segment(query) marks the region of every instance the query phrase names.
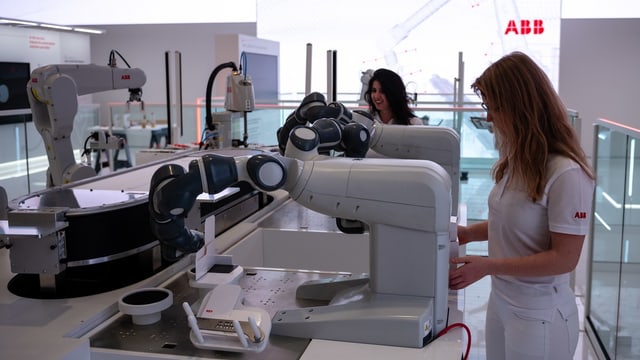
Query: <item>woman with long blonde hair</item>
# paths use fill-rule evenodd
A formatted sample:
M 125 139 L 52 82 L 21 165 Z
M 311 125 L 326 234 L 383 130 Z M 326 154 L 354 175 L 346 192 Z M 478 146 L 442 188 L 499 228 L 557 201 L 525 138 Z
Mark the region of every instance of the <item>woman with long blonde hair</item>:
M 594 176 L 571 123 L 566 109 L 545 73 L 530 57 L 521 52 L 513 52 L 493 63 L 470 86 L 480 96 L 495 134 L 499 157 L 491 171 L 495 182 L 488 199 L 489 212 L 487 221 L 457 228 L 460 245 L 475 241 L 488 241 L 489 257 L 469 256 L 452 259 L 457 268 L 449 273 L 449 287 L 454 290 L 464 288 L 485 276 L 491 276 L 491 289 L 486 318 L 486 345 L 487 359 L 573 359 L 578 337 L 578 313 L 574 294 L 569 284 L 569 275 L 577 265 L 590 220 L 594 186 Z

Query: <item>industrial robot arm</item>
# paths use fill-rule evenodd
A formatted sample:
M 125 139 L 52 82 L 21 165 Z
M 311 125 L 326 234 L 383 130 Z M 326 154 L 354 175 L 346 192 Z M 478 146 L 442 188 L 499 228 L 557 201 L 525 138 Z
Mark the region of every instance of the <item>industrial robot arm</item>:
M 152 231 L 161 242 L 163 246 L 163 256 L 169 260 L 176 260 L 181 253 L 195 252 L 204 245 L 203 235 L 197 231 L 188 229 L 185 225 L 184 221 L 189 211 L 193 206 L 198 195 L 202 193 L 215 194 L 242 180 L 248 181 L 257 188 L 267 191 L 277 190 L 282 185 L 285 177 L 285 169 L 281 162 L 274 158 L 264 155 L 256 155 L 250 158 L 244 157 L 236 159 L 214 154 L 207 154 L 198 159 L 191 161 L 187 173 L 181 166 L 174 164 L 167 164 L 156 170 L 151 180 L 149 196 L 149 207 L 151 227 Z
M 172 164 L 159 168 L 152 178 L 149 200 L 152 232 L 163 245 L 163 254 L 167 259 L 167 250 L 174 250 L 170 254 L 176 258 L 177 252 L 195 252 L 203 245 L 202 235 L 184 226 L 184 219 L 199 192 L 216 193 L 238 181 L 245 180 L 264 192 L 282 189 L 288 192 L 293 200 L 307 208 L 330 216 L 361 221 L 370 225 L 370 289 L 375 293 L 396 295 L 401 297 L 433 299 L 432 309 L 426 302 L 420 302 L 419 309 L 420 314 L 434 310 L 430 320 L 419 320 L 420 326 L 412 326 L 412 332 L 418 333 L 417 340 L 411 346 L 423 346 L 423 339 L 434 330 L 436 334 L 446 325 L 448 259 L 449 253 L 451 205 L 451 181 L 445 170 L 434 162 L 421 160 L 371 159 L 326 156 L 318 154 L 318 132 L 310 126 L 299 126 L 292 130 L 287 146 L 287 156 L 266 153 L 245 157 L 232 158 L 208 154 L 190 163 L 188 173 Z M 278 332 L 284 335 L 313 337 L 317 335 L 333 337 L 329 334 L 306 333 L 295 326 L 279 328 Z M 377 314 L 377 304 L 370 312 Z M 334 334 L 330 326 L 327 331 Z
M 332 150 L 343 152 L 346 157 L 364 157 L 368 149 L 369 135 L 366 125 L 353 120 L 354 116 L 365 116 L 369 114 L 361 111 L 357 115 L 347 109 L 343 104 L 336 102 L 326 104 L 325 98 L 321 93 L 313 92 L 305 97 L 299 107 L 288 116 L 284 124 L 277 132 L 278 143 L 280 154 L 286 154 L 288 150 L 287 145 L 292 139 L 290 137 L 291 133 L 296 127 L 309 125 L 318 132 L 318 140 L 317 149 L 320 154 L 327 154 Z
M 358 101 L 358 105 L 363 106 L 367 106 L 368 104 L 365 97 L 366 97 L 366 93 L 370 81 L 373 76 L 374 70 L 372 69 L 367 69 L 367 70 L 361 73 L 361 90 L 360 97 Z
M 291 131 L 297 127 L 309 125 L 319 131 L 318 153 L 328 154 L 327 150 L 343 151 L 346 157 L 384 157 L 400 159 L 415 159 L 432 161 L 445 168 L 452 180 L 453 215 L 457 215 L 457 209 L 459 194 L 460 156 L 459 135 L 453 128 L 440 126 L 419 126 L 387 125 L 376 122 L 368 112 L 361 110 L 350 111 L 341 103 L 326 104 L 324 96 L 315 92 L 306 96 L 299 107 L 289 115 L 285 123 L 278 131 L 278 140 L 280 155 L 291 156 L 288 152 L 297 150 L 288 147 Z
M 209 153 L 190 163 L 187 171 L 175 164 L 164 165 L 155 172 L 151 181 L 149 199 L 152 231 L 163 244 L 183 252 L 196 252 L 203 244 L 202 234 L 184 227 L 184 219 L 200 193 L 216 194 L 239 181 L 247 181 L 256 188 L 265 191 L 273 191 L 281 188 L 287 191 L 294 200 L 312 209 L 332 216 L 420 229 L 426 224 L 423 219 L 427 217 L 410 215 L 411 210 L 421 202 L 433 206 L 433 199 L 429 196 L 423 199 L 424 191 L 417 190 L 421 186 L 435 188 L 434 185 L 450 187 L 450 180 L 446 172 L 436 163 L 419 161 L 396 164 L 392 159 L 371 159 L 372 162 L 364 162 L 359 158 L 328 157 L 318 153 L 320 134 L 313 126 L 298 126 L 291 131 L 285 156 L 262 154 L 246 157 L 232 158 Z M 420 180 L 414 177 L 418 168 L 436 169 L 439 184 L 418 184 Z M 449 221 L 451 203 L 447 196 L 447 202 L 437 205 L 445 209 L 447 225 Z M 380 206 L 389 207 L 389 211 L 380 211 Z M 449 188 L 444 193 L 450 194 Z
M 367 114 L 357 114 L 344 124 L 339 118 L 307 117 L 317 111 L 328 108 L 319 101 L 310 101 L 288 119 L 294 124 L 287 132 L 283 155 L 267 153 L 244 157 L 232 158 L 209 154 L 192 161 L 187 172 L 175 165 L 167 165 L 157 170 L 152 179 L 149 202 L 153 234 L 163 243 L 163 255 L 197 251 L 203 244 L 203 235 L 185 227 L 183 220 L 200 192 L 217 193 L 239 181 L 246 181 L 262 191 L 286 190 L 294 201 L 309 209 L 333 217 L 359 221 L 369 225 L 370 265 L 367 288 L 350 289 L 341 295 L 356 294 L 349 301 L 319 284 L 307 284 L 333 300 L 329 306 L 317 308 L 310 320 L 307 309 L 290 309 L 279 312 L 272 326 L 272 333 L 289 336 L 363 342 L 401 346 L 423 347 L 425 343 L 446 327 L 450 239 L 456 231 L 451 222 L 452 206 L 452 179 L 443 167 L 432 161 L 424 160 L 326 156 L 319 151 L 322 145 L 341 146 L 334 136 L 336 131 L 344 131 L 350 123 L 358 124 L 364 139 L 364 150 L 369 148 L 367 125 L 376 130 Z M 389 336 L 370 331 L 372 322 L 399 330 Z
M 27 86 L 29 100 L 35 126 L 42 137 L 44 141 L 49 163 L 47 181 L 49 188 L 96 175 L 94 169 L 75 162 L 70 136 L 73 129 L 73 122 L 78 109 L 78 103 L 77 96 L 82 95 L 117 89 L 129 89 L 130 96 L 127 102 L 136 101 L 141 101 L 142 87 L 146 81 L 146 76 L 142 70 L 135 68 L 118 68 L 114 66 L 101 66 L 92 64 L 80 65 L 48 65 L 35 69 Z
M 372 121 L 371 116 L 363 116 L 364 112 L 356 110 L 353 114 L 353 121 L 359 123 L 369 130 L 371 138 L 369 144 L 370 151 L 366 154 L 366 158 L 385 157 L 399 159 L 416 159 L 433 161 L 443 167 L 450 176 L 452 183 L 453 215 L 457 215 L 457 209 L 459 198 L 460 166 L 460 139 L 458 134 L 453 128 L 442 126 L 420 126 L 388 125 Z

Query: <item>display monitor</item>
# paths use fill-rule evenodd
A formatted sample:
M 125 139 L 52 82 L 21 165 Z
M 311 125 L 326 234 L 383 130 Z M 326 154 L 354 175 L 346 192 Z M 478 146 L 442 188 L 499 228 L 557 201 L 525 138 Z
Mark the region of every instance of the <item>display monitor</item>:
M 27 85 L 30 79 L 30 64 L 23 62 L 0 62 L 0 116 L 3 115 L 2 111 L 29 109 L 30 107 L 27 94 Z
M 278 101 L 279 90 L 278 59 L 278 55 L 261 54 L 249 52 L 245 52 L 246 60 L 246 73 L 251 77 L 254 89 L 255 100 L 256 104 L 276 104 Z

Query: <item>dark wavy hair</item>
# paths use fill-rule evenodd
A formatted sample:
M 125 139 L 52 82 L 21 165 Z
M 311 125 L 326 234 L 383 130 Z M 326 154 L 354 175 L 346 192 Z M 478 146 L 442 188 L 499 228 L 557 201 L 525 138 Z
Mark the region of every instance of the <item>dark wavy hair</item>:
M 379 113 L 374 104 L 371 98 L 371 94 L 374 81 L 378 81 L 385 96 L 391 108 L 394 120 L 396 124 L 409 125 L 409 119 L 417 116 L 413 113 L 408 104 L 408 98 L 405 85 L 401 77 L 392 70 L 382 68 L 375 71 L 368 84 L 368 87 L 365 93 L 365 99 L 368 103 L 370 112 L 374 115 Z

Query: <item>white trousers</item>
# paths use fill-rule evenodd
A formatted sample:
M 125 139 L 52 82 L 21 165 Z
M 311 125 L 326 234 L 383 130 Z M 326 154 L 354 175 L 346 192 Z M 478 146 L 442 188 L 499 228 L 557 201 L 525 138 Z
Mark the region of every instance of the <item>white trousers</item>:
M 577 346 L 579 331 L 578 311 L 574 293 L 568 287 L 564 289 L 558 289 L 558 305 L 551 309 L 533 310 L 514 307 L 492 293 L 489 299 L 487 311 L 485 328 L 486 338 L 486 358 L 493 360 L 572 360 Z

